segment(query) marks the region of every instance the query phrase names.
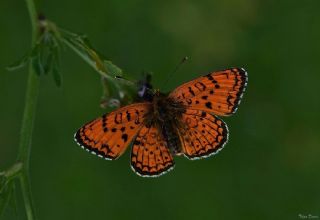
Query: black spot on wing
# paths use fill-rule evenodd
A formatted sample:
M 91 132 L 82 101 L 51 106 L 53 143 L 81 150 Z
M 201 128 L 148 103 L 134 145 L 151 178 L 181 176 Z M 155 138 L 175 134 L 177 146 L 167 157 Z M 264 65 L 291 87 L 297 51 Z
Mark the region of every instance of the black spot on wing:
M 126 116 L 128 121 L 132 120 L 131 119 L 131 116 L 129 112 L 127 110 L 126 112 Z
M 110 146 L 107 144 L 102 144 L 101 149 L 106 149 L 108 154 L 109 151 L 110 153 L 111 151 Z
M 188 87 L 190 93 L 194 96 L 195 96 L 195 94 L 191 87 Z
M 205 105 L 207 108 L 212 109 L 212 103 L 210 102 L 206 102 Z
M 197 82 L 196 84 L 195 82 L 195 87 L 200 91 L 204 91 L 206 88 L 206 86 L 201 82 Z
M 211 73 L 205 76 L 210 80 L 213 80 L 212 74 Z
M 126 141 L 127 143 L 128 137 L 128 135 L 127 134 L 123 134 L 121 137 L 125 143 Z

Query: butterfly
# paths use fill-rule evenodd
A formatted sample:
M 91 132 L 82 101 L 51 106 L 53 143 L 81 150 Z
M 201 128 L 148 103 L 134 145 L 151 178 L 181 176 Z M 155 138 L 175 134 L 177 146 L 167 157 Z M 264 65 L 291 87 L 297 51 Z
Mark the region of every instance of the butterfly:
M 75 134 L 75 141 L 83 148 L 90 152 L 108 160 L 114 160 L 120 157 L 131 143 L 131 166 L 134 172 L 143 177 L 156 177 L 166 173 L 175 167 L 173 156 L 182 155 L 191 160 L 205 158 L 217 153 L 224 147 L 228 140 L 228 126 L 216 116 L 230 116 L 236 112 L 246 87 L 248 79 L 247 72 L 242 68 L 232 68 L 210 73 L 183 84 L 167 95 L 157 90 L 150 95 L 143 101 L 125 106 L 102 116 L 82 126 Z

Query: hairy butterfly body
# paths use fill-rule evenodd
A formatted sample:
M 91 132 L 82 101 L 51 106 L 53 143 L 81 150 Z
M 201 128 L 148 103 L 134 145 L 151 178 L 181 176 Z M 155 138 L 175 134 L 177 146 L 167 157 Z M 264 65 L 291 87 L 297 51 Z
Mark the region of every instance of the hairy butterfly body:
M 101 157 L 112 160 L 122 155 L 128 146 L 132 143 L 131 160 L 131 167 L 139 176 L 155 177 L 165 173 L 174 167 L 173 155 L 183 155 L 189 159 L 198 159 L 207 157 L 220 151 L 228 140 L 228 129 L 226 124 L 216 116 L 227 116 L 236 112 L 247 83 L 247 74 L 243 68 L 232 68 L 226 70 L 214 72 L 186 83 L 180 86 L 167 95 L 157 91 L 153 94 L 147 94 L 145 101 L 123 107 L 90 122 L 81 127 L 75 135 L 75 139 L 80 146 Z

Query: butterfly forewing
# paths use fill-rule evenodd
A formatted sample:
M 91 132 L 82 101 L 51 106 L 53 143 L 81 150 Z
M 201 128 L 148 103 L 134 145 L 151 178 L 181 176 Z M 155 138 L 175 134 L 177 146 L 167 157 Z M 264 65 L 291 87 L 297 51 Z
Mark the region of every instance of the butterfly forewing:
M 216 153 L 223 148 L 228 139 L 228 129 L 226 125 L 223 121 L 216 117 L 204 111 L 200 110 L 194 110 L 188 109 L 182 116 L 177 126 L 177 132 L 180 138 L 181 143 L 183 152 L 186 157 L 190 159 L 198 159 L 206 157 Z
M 241 68 L 233 68 L 225 70 L 214 72 L 186 83 L 177 88 L 171 93 L 170 93 L 169 97 L 186 106 L 189 108 L 203 110 L 217 115 L 224 116 L 230 115 L 236 112 L 238 106 L 240 102 L 247 83 L 247 74 L 245 70 Z
M 144 126 L 139 132 L 136 139 L 133 143 L 131 155 L 131 166 L 136 173 L 141 176 L 152 177 L 160 176 L 170 170 L 174 167 L 174 163 L 173 158 L 168 148 L 167 143 L 164 139 L 158 127 L 154 126 Z
M 75 135 L 75 139 L 78 144 L 89 151 L 101 157 L 112 160 L 118 158 L 125 151 L 127 147 L 136 135 L 143 125 L 144 119 L 150 108 L 150 103 L 137 103 L 121 108 L 94 120 L 86 124 L 77 131 Z

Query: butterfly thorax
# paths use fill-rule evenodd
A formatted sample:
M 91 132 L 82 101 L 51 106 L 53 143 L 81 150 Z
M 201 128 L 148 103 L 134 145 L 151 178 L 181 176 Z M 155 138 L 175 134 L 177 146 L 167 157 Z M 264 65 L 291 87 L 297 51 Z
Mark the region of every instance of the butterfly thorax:
M 173 154 L 177 154 L 181 153 L 181 146 L 178 133 L 177 132 L 179 119 L 185 110 L 185 107 L 171 99 L 165 94 L 158 92 L 157 91 L 153 98 L 152 104 L 152 108 L 149 118 L 147 116 L 149 123 L 153 123 L 160 129 L 163 136 L 167 143 L 170 150 Z

